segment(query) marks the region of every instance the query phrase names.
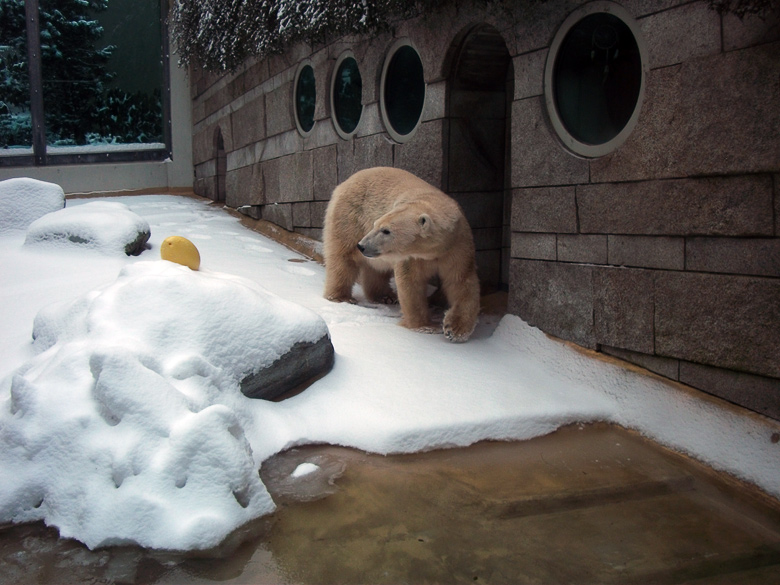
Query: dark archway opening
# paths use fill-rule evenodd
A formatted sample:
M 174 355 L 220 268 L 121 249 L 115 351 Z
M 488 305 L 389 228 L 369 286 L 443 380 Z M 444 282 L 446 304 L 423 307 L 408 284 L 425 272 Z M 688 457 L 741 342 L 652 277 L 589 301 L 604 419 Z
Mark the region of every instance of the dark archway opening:
M 509 207 L 510 195 L 509 189 L 508 138 L 508 111 L 513 93 L 513 69 L 505 41 L 498 30 L 487 24 L 478 24 L 466 32 L 455 51 L 449 80 L 448 109 L 449 128 L 447 189 L 449 194 L 461 204 L 474 233 L 479 274 L 484 292 L 505 288 L 508 282 L 509 252 Z
M 221 129 L 217 128 L 215 139 L 215 158 L 216 166 L 215 179 L 214 200 L 218 202 L 224 202 L 226 198 L 226 176 L 227 162 L 224 141 Z

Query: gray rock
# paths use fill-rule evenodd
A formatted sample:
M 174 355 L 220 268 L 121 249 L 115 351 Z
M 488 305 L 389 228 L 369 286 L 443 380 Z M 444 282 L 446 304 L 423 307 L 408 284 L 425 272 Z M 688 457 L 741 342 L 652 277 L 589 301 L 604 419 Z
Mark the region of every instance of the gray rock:
M 243 379 L 240 384 L 243 394 L 250 398 L 271 399 L 278 397 L 313 379 L 329 371 L 334 363 L 334 348 L 327 334 L 315 342 L 299 342 L 293 345 L 289 351 L 272 364 L 258 372 L 251 374 Z

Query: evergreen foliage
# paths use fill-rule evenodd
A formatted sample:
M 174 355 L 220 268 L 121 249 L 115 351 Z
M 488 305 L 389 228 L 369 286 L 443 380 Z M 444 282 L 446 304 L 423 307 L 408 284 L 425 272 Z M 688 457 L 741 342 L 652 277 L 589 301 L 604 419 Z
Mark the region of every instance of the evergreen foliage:
M 371 33 L 389 27 L 392 20 L 423 13 L 448 0 L 175 0 L 172 15 L 172 33 L 182 65 L 195 64 L 205 69 L 223 71 L 236 69 L 245 59 L 252 56 L 263 58 L 283 51 L 295 41 L 321 42 L 329 35 L 336 36 L 353 33 Z M 765 14 L 771 10 L 777 10 L 778 0 L 707 0 L 710 6 L 723 13 L 734 13 L 741 17 L 747 14 Z M 469 0 L 486 5 L 503 6 L 508 10 L 520 3 L 540 3 L 548 0 Z M 450 4 L 462 0 L 449 0 Z
M 45 120 L 48 144 L 59 145 L 120 142 L 154 142 L 162 140 L 161 102 L 158 95 L 153 99 L 141 94 L 130 95 L 109 85 L 114 76 L 107 67 L 115 46 L 98 47 L 104 31 L 94 15 L 107 9 L 108 0 L 39 0 L 39 15 Z M 2 40 L 0 63 L 0 146 L 30 144 L 30 90 L 27 60 L 25 0 L 0 0 L 0 33 Z
M 435 3 L 410 0 L 313 0 L 296 2 L 292 0 L 177 0 L 172 8 L 173 35 L 181 64 L 195 63 L 207 69 L 220 70 L 232 70 L 250 56 L 264 57 L 281 52 L 292 43 L 299 41 L 315 42 L 322 41 L 329 35 L 340 35 L 352 33 L 369 33 L 386 27 L 392 17 L 413 15 L 419 12 L 421 4 Z

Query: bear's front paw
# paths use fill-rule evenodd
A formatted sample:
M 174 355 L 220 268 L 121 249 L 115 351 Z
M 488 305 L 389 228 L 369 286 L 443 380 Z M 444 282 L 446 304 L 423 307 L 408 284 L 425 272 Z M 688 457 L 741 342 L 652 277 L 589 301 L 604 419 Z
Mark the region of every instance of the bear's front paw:
M 415 332 L 427 334 L 437 334 L 441 332 L 439 328 L 435 326 L 431 325 L 429 326 L 425 326 L 419 327 L 414 329 Z
M 402 318 L 398 325 L 419 333 L 433 334 L 440 333 L 440 329 L 432 323 L 427 323 L 423 321 L 412 321 Z
M 351 296 L 337 295 L 326 295 L 325 298 L 330 301 L 339 303 L 342 302 L 346 302 L 350 304 L 357 304 L 357 300 Z
M 475 329 L 476 323 L 471 323 L 452 315 L 449 311 L 445 316 L 443 323 L 442 329 L 445 336 L 448 340 L 454 343 L 461 343 L 467 341 Z
M 381 295 L 376 297 L 368 297 L 369 302 L 376 304 L 393 305 L 398 303 L 398 299 L 396 295 L 392 294 L 385 295 Z

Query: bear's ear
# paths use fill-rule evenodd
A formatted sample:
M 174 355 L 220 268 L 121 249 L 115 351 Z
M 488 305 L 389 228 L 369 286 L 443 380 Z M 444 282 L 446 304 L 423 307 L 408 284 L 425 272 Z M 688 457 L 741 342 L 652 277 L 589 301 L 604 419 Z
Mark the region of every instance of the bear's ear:
M 427 214 L 421 214 L 418 218 L 418 223 L 420 227 L 421 233 L 424 236 L 428 235 L 432 227 L 432 222 L 430 216 Z

